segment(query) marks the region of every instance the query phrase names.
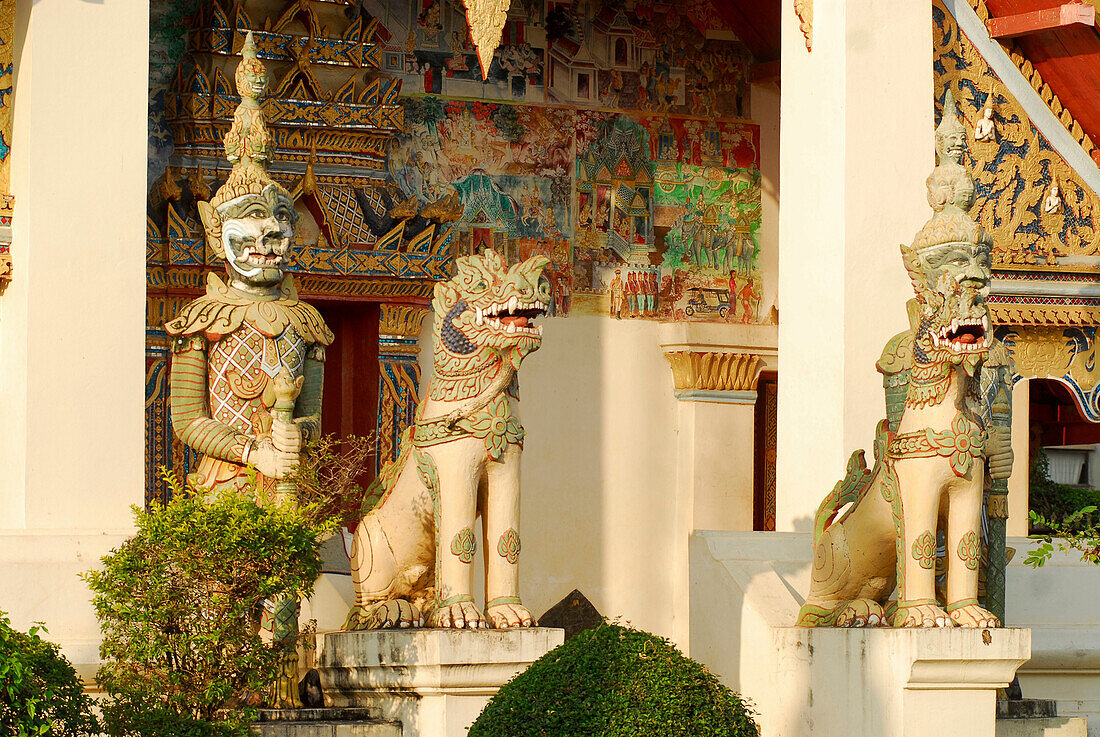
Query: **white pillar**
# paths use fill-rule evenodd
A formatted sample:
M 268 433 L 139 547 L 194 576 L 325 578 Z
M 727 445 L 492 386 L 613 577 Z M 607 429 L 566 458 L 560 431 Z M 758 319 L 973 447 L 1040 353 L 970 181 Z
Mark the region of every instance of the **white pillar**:
M 130 505 L 143 503 L 143 420 L 148 31 L 148 0 L 52 1 L 17 0 L 12 176 L 16 207 L 13 229 L 14 280 L 2 298 L 0 321 L 0 464 L 0 564 L 6 579 L 4 607 L 18 626 L 42 619 L 81 667 L 93 660 L 98 633 L 85 590 L 75 574 L 90 567 L 119 537 L 131 524 Z
M 876 0 L 848 0 L 814 4 L 812 52 L 807 52 L 791 2 L 782 3 L 781 182 L 779 288 L 780 307 L 777 493 L 777 530 L 810 530 L 817 505 L 842 475 L 849 454 L 860 447 L 870 451 L 875 425 L 885 414 L 882 384 L 874 365 L 887 339 L 907 327 L 904 304 L 912 295 L 897 245 L 909 242 L 932 212 L 926 204 L 924 180 L 934 165 L 931 47 L 931 9 L 928 2 L 883 3 Z
M 1012 413 L 1011 440 L 1014 457 L 1012 473 L 1009 479 L 1009 492 L 1008 496 L 1009 514 L 1006 531 L 1008 536 L 1027 537 L 1029 527 L 1028 519 L 1029 505 L 1030 467 L 1030 386 L 1028 380 L 1021 380 L 1012 389 Z

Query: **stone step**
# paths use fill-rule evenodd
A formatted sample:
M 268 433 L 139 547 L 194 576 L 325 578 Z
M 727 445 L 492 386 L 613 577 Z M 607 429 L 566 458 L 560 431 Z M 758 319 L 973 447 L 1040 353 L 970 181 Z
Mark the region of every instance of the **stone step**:
M 1056 700 L 1026 698 L 1028 699 L 998 699 L 997 704 L 997 719 L 1046 718 L 1057 717 Z
M 1027 718 L 1019 718 L 997 719 L 996 724 L 996 737 L 1087 737 L 1087 720 L 1083 717 L 1031 717 Z
M 342 721 L 356 721 L 377 719 L 381 718 L 381 710 L 377 707 L 331 707 L 329 708 L 272 709 L 259 709 L 257 717 L 257 722 Z
M 376 707 L 340 707 L 334 708 L 260 710 L 256 721 L 251 728 L 251 733 L 259 737 L 402 737 L 402 726 L 400 722 L 380 719 L 380 709 Z

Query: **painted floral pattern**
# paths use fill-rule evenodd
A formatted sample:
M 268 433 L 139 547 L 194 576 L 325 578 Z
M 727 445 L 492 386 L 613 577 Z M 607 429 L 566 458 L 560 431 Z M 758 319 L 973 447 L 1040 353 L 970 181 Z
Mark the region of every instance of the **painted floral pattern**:
M 465 527 L 458 532 L 454 537 L 451 543 L 451 552 L 464 563 L 472 563 L 476 550 L 476 542 L 473 531 L 469 527 Z
M 501 537 L 498 543 L 497 550 L 498 554 L 505 559 L 511 564 L 516 564 L 518 560 L 521 549 L 521 545 L 519 535 L 514 529 L 509 528 Z
M 486 408 L 457 423 L 457 426 L 483 441 L 490 460 L 499 461 L 509 446 L 514 444 L 522 448 L 525 431 L 522 426 L 512 413 L 509 402 L 503 394 L 493 400 Z
M 977 570 L 979 565 L 980 555 L 980 544 L 978 534 L 972 530 L 966 533 L 962 538 L 959 543 L 957 552 L 960 559 L 966 566 L 969 570 Z
M 923 569 L 931 569 L 935 563 L 936 545 L 936 539 L 934 534 L 930 531 L 926 529 L 914 542 L 912 548 L 912 556 Z

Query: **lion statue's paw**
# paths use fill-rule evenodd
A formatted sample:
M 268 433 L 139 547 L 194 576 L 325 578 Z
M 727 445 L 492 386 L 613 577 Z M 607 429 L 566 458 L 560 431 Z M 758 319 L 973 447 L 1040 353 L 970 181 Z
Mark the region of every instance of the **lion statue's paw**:
M 868 599 L 857 599 L 847 603 L 836 618 L 836 627 L 855 627 L 878 626 L 884 623 L 885 617 L 882 607 L 878 603 Z
M 487 608 L 487 613 L 491 626 L 496 629 L 506 629 L 536 626 L 536 622 L 530 612 L 522 604 L 518 603 L 501 603 Z
M 355 604 L 349 613 L 343 630 L 351 631 L 371 629 L 421 627 L 423 622 L 421 614 L 417 607 L 405 599 L 397 598 L 363 604 Z
M 950 607 L 949 615 L 955 624 L 960 627 L 973 628 L 997 628 L 1001 626 L 999 619 L 993 614 L 976 603 L 967 603 L 960 606 Z
M 454 603 L 438 606 L 431 612 L 428 618 L 428 626 L 436 628 L 471 629 L 481 629 L 487 627 L 485 618 L 472 601 L 460 601 Z
M 894 616 L 893 627 L 925 628 L 944 627 L 953 627 L 954 623 L 945 611 L 936 604 L 928 603 L 899 605 Z

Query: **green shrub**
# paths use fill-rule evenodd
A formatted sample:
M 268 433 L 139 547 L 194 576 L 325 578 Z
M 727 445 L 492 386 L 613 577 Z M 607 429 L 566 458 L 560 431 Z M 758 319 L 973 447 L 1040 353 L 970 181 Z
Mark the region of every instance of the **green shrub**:
M 243 692 L 261 692 L 276 676 L 279 651 L 261 641 L 256 624 L 262 601 L 287 596 L 308 596 L 321 569 L 318 538 L 328 529 L 311 521 L 311 510 L 271 505 L 263 508 L 243 494 L 198 492 L 181 488 L 172 478 L 173 497 L 169 505 L 152 504 L 147 512 L 134 507 L 137 534 L 103 558 L 104 569 L 85 574 L 104 636 L 100 654 L 105 662 L 96 679 L 111 698 L 104 710 L 106 726 L 113 735 L 181 734 L 190 735 L 243 734 L 251 712 L 246 706 L 225 712 Z
M 753 737 L 759 735 L 749 708 L 702 665 L 686 657 L 663 638 L 613 624 L 605 624 L 582 633 L 542 657 L 506 685 L 492 698 L 470 730 L 468 737 Z
M 0 735 L 82 735 L 98 733 L 99 729 L 88 698 L 84 695 L 82 682 L 71 663 L 59 650 L 58 646 L 41 638 L 38 632 L 46 632 L 42 627 L 32 626 L 27 634 L 13 629 L 7 616 L 0 612 Z
M 1072 530 L 1081 530 L 1094 523 L 1089 515 L 1077 515 L 1079 511 L 1088 507 L 1100 507 L 1100 491 L 1060 484 L 1049 479 L 1049 460 L 1045 452 L 1040 451 L 1036 458 L 1029 483 L 1029 506 L 1031 511 L 1037 514 L 1032 520 L 1032 531 L 1039 533 L 1054 529 L 1049 527 L 1036 526 L 1036 517 L 1047 523 L 1052 522 L 1060 526 L 1069 523 Z M 1068 522 L 1072 516 L 1073 522 Z

